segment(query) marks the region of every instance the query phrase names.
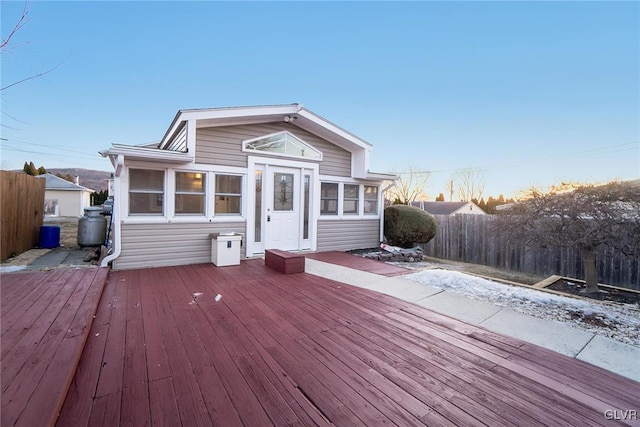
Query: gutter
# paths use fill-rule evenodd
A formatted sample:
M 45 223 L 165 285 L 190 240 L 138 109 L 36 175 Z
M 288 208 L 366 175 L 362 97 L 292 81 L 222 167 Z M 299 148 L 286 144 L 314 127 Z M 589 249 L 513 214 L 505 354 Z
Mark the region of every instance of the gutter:
M 380 222 L 380 226 L 379 239 L 381 243 L 384 242 L 384 204 L 385 198 L 384 196 L 385 192 L 389 190 L 394 184 L 394 182 L 390 184 L 381 191 L 381 201 L 382 201 L 381 205 Z
M 121 253 L 121 224 L 119 219 L 120 217 L 120 202 L 114 198 L 114 202 L 112 210 L 111 226 L 112 240 L 111 248 L 113 252 L 105 257 L 101 262 L 100 267 L 108 267 L 109 263 L 119 257 Z M 114 187 L 114 195 L 120 195 L 120 179 L 115 179 L 113 183 Z M 118 156 L 116 163 L 120 163 L 123 159 L 122 156 Z M 119 176 L 119 172 L 116 176 L 116 178 Z

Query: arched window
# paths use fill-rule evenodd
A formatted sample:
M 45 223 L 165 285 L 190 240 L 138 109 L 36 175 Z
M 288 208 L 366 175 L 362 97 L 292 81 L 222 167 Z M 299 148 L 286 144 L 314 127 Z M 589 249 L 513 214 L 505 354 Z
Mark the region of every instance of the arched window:
M 311 160 L 322 160 L 322 153 L 307 143 L 287 131 L 280 132 L 248 140 L 243 142 L 243 151 L 282 156 L 287 157 L 301 158 Z

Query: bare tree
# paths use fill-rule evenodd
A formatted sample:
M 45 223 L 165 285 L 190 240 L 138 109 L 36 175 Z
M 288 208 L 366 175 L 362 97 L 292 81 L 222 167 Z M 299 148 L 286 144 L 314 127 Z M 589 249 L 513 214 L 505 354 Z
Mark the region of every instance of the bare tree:
M 30 14 L 30 6 L 26 1 L 23 6 L 23 9 L 21 14 L 14 26 L 11 29 L 8 35 L 2 39 L 2 41 L 0 44 L 0 51 L 5 52 L 7 47 L 10 46 L 11 40 L 15 35 L 30 19 L 29 12 Z
M 480 200 L 483 196 L 485 185 L 485 177 L 483 172 L 479 169 L 470 169 L 461 169 L 455 172 L 455 177 L 452 181 L 456 182 L 458 195 L 461 201 L 472 201 L 473 199 Z
M 630 256 L 640 256 L 640 184 L 637 180 L 627 182 L 613 182 L 602 185 L 586 184 L 564 185 L 545 191 L 531 188 L 525 198 L 507 209 L 499 212 L 494 225 L 494 232 L 504 234 L 509 240 L 521 243 L 531 247 L 569 247 L 578 250 L 582 255 L 587 294 L 597 292 L 596 248 L 606 246 Z
M 430 172 L 420 171 L 416 168 L 410 166 L 408 169 L 402 172 L 393 172 L 400 177 L 398 178 L 386 192 L 392 203 L 403 204 L 407 205 L 414 201 L 420 197 L 426 196 L 425 189 L 431 174 Z
M 25 1 L 20 15 L 6 37 L 3 36 L 0 46 L 0 55 L 2 55 L 4 62 L 4 57 L 14 46 L 13 40 L 15 36 L 31 19 L 31 7 L 29 2 Z M 58 68 L 62 63 L 62 62 L 51 68 L 45 68 L 43 67 L 41 71 L 0 87 L 0 92 L 17 85 L 25 82 L 45 75 Z

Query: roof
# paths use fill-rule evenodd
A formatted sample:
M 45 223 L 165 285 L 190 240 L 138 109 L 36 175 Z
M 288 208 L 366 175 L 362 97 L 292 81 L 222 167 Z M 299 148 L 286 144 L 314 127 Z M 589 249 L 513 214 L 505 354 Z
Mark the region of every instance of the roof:
M 195 159 L 195 133 L 195 129 L 202 128 L 279 122 L 283 122 L 307 131 L 351 153 L 352 157 L 352 174 L 353 178 L 380 180 L 397 180 L 396 175 L 371 172 L 368 167 L 371 144 L 298 104 L 293 104 L 191 109 L 182 109 L 177 112 L 164 135 L 158 144 L 146 144 L 138 146 L 127 146 L 114 143 L 111 148 L 100 152 L 102 156 L 109 156 L 116 169 L 116 176 L 119 170 L 117 156 L 127 156 L 147 161 L 157 161 L 177 163 L 192 163 Z M 180 140 L 181 150 L 170 149 L 175 140 Z
M 296 103 L 290 104 L 213 108 L 191 109 L 181 109 L 177 113 L 158 146 L 163 149 L 176 131 L 180 129 L 180 125 L 183 121 L 192 119 L 198 122 L 197 127 L 205 127 L 226 126 L 239 124 L 260 123 L 265 123 L 277 121 L 283 121 L 311 132 L 349 151 L 365 148 L 369 149 L 371 144 L 307 109 L 301 104 Z
M 466 205 L 470 204 L 476 207 L 479 211 L 484 212 L 480 207 L 471 202 L 450 202 L 438 201 L 434 202 L 422 201 L 411 202 L 412 206 L 418 207 L 428 212 L 433 215 L 451 215 L 455 213 Z
M 48 173 L 47 174 L 39 175 L 35 176 L 46 180 L 45 189 L 48 190 L 75 191 L 86 191 L 93 192 L 94 190 L 90 189 L 68 181 L 52 174 Z

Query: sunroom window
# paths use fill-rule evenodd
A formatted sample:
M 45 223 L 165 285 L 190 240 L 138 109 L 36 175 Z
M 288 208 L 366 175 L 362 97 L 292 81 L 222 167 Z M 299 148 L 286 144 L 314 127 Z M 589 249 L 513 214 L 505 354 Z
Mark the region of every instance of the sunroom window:
M 178 215 L 204 215 L 205 211 L 206 174 L 199 172 L 176 172 L 175 213 Z
M 368 214 L 375 215 L 378 213 L 378 186 L 364 186 L 364 214 Z
M 322 153 L 301 139 L 286 131 L 244 141 L 244 151 L 255 152 L 265 154 L 270 154 L 314 160 L 322 160 Z
M 160 170 L 129 169 L 129 214 L 164 215 L 164 171 Z
M 322 182 L 321 185 L 321 215 L 338 215 L 338 183 L 332 183 Z
M 351 215 L 358 214 L 359 191 L 360 185 L 355 185 L 345 184 L 344 186 L 343 209 L 343 213 Z
M 241 211 L 242 176 L 234 175 L 216 175 L 215 180 L 215 214 L 240 215 Z

